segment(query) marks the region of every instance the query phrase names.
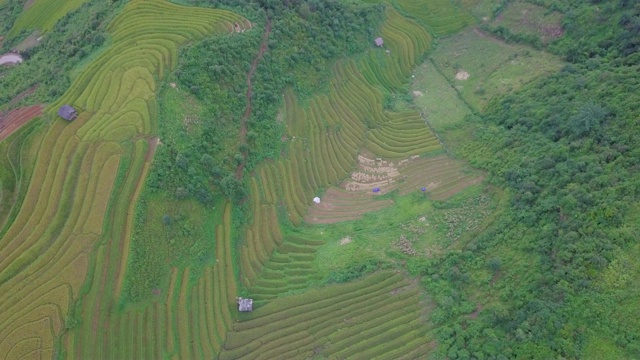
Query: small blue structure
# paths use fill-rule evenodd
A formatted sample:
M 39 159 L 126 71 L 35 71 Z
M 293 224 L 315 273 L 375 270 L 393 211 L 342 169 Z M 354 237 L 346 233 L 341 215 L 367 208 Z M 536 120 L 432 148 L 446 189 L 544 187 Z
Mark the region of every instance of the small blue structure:
M 77 118 L 78 115 L 76 110 L 72 107 L 70 105 L 64 104 L 58 111 L 58 115 L 68 121 L 71 121 Z
M 421 190 L 423 192 L 424 192 L 428 189 L 426 187 L 422 187 Z
M 378 187 L 376 187 L 371 190 L 375 193 L 378 193 L 380 190 L 380 188 Z

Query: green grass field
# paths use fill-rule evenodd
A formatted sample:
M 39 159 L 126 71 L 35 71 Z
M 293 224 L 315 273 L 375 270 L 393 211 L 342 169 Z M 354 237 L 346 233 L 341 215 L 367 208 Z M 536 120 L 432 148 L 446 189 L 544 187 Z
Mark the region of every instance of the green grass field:
M 473 29 L 469 29 L 455 35 L 441 40 L 438 47 L 430 56 L 433 63 L 437 69 L 455 88 L 469 105 L 477 111 L 483 110 L 488 102 L 496 96 L 517 90 L 530 81 L 546 74 L 559 70 L 563 63 L 560 59 L 545 52 L 538 51 L 523 45 L 514 45 L 508 44 Z
M 415 69 L 415 77 L 412 82 L 411 88 L 414 98 L 414 102 L 423 112 L 426 116 L 429 123 L 437 132 L 442 133 L 459 126 L 466 116 L 472 113 L 467 105 L 460 97 L 458 93 L 448 81 L 436 68 L 432 61 L 427 61 Z

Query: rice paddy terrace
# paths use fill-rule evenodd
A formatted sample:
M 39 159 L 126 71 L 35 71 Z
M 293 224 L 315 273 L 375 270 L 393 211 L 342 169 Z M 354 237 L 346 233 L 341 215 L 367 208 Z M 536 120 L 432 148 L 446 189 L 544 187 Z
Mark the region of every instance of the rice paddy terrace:
M 214 34 L 234 33 L 234 23 L 254 32 L 247 20 L 229 11 L 184 7 L 160 0 L 133 0 L 109 26 L 112 37 L 109 47 L 89 64 L 64 95 L 44 111 L 52 115 L 64 103 L 82 110 L 73 123 L 53 122 L 42 136 L 27 194 L 11 226 L 5 228 L 0 241 L 0 358 L 138 359 L 333 358 L 422 359 L 436 346 L 427 320 L 428 306 L 419 288 L 398 271 L 381 271 L 352 282 L 312 289 L 320 278 L 313 265 L 317 251 L 327 240 L 321 237 L 297 236 L 290 228 L 354 220 L 369 212 L 395 205 L 392 200 L 372 195 L 371 188 L 380 186 L 382 195 L 396 190 L 401 196 L 425 188 L 430 197 L 443 200 L 482 180 L 482 176 L 449 156 L 417 110 L 396 112 L 383 108 L 384 92 L 402 89 L 431 46 L 433 36 L 457 31 L 471 20 L 446 1 L 428 2 L 438 16 L 416 11 L 415 20 L 403 14 L 413 12 L 418 1 L 398 1 L 398 10 L 389 4 L 380 33 L 385 40 L 385 49 L 372 49 L 356 58 L 339 60 L 333 67 L 329 91 L 302 102 L 290 89 L 283 94 L 288 150 L 278 159 L 261 164 L 249 178 L 251 219 L 238 244 L 233 243 L 232 204 L 218 203 L 219 218 L 210 239 L 215 242 L 215 261 L 201 273 L 189 268 L 173 268 L 168 289 L 158 292 L 152 304 L 122 310 L 119 304 L 126 272 L 135 206 L 157 144 L 156 81 L 175 67 L 178 46 Z M 236 298 L 242 291 L 254 300 L 255 312 L 238 314 Z M 312 198 L 322 192 L 322 207 L 313 204 Z
M 19 16 L 9 34 L 15 34 L 22 30 L 29 29 L 40 29 L 46 31 L 52 30 L 57 21 L 69 12 L 74 10 L 81 6 L 87 0 L 73 0 L 67 1 L 45 0 L 30 0 L 25 3 L 26 10 Z
M 178 45 L 217 32 L 229 32 L 234 22 L 243 23 L 242 17 L 228 11 L 187 8 L 160 1 L 132 1 L 110 26 L 113 38 L 111 46 L 92 63 L 58 102 L 50 106 L 46 112 L 54 113 L 60 104 L 67 103 L 83 111 L 73 123 L 54 122 L 44 136 L 26 197 L 17 216 L 0 241 L 2 252 L 0 260 L 0 356 L 8 360 L 26 357 L 53 358 L 55 342 L 71 324 L 69 305 L 83 294 L 83 311 L 75 321 L 83 324 L 73 331 L 66 332 L 61 346 L 70 358 L 97 358 L 118 350 L 124 356 L 110 355 L 115 358 L 150 358 L 150 353 L 143 353 L 143 336 L 152 336 L 150 332 L 138 331 L 146 319 L 163 331 L 163 338 L 172 336 L 182 328 L 169 322 L 166 328 L 155 322 L 164 321 L 164 316 L 148 316 L 163 309 L 159 307 L 107 320 L 105 310 L 114 307 L 122 285 L 135 199 L 150 162 L 149 143 L 156 127 L 155 77 L 161 76 L 175 65 Z M 186 284 L 182 280 L 189 270 L 183 270 L 176 282 L 176 291 L 183 294 L 168 306 L 180 306 L 185 311 Z M 140 343 L 132 343 L 132 333 L 138 334 Z M 225 238 L 221 227 L 220 239 Z M 215 281 L 218 287 L 225 282 Z M 146 347 L 144 351 L 156 351 Z M 228 307 L 223 313 L 229 315 Z

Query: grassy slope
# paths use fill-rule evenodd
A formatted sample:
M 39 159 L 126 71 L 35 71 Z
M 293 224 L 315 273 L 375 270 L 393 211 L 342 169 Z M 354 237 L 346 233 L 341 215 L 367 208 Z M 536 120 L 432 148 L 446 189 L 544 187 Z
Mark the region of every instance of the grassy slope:
M 416 69 L 415 77 L 411 86 L 414 98 L 414 103 L 426 114 L 428 121 L 433 128 L 442 135 L 448 130 L 459 126 L 466 116 L 472 113 L 465 102 L 461 100 L 455 89 L 442 74 L 438 72 L 432 61 L 428 60 Z
M 438 49 L 430 55 L 436 67 L 455 87 L 465 100 L 477 111 L 482 111 L 490 100 L 496 96 L 517 90 L 527 83 L 534 79 L 556 71 L 562 66 L 562 62 L 556 57 L 545 52 L 534 50 L 526 46 L 507 44 L 489 36 L 476 33 L 471 28 L 440 41 Z M 460 71 L 465 71 L 470 74 L 468 80 L 456 80 L 455 75 Z

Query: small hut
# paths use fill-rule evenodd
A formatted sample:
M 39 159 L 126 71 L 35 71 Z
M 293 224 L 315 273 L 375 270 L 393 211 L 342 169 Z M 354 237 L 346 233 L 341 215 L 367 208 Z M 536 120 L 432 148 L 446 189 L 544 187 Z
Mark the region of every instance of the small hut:
M 379 47 L 383 46 L 384 42 L 382 38 L 380 37 L 379 37 L 374 40 L 375 45 Z
M 249 298 L 245 298 L 239 297 L 238 300 L 239 311 L 242 312 L 248 312 L 252 311 L 252 306 L 253 300 Z
M 64 104 L 58 111 L 58 115 L 68 121 L 71 121 L 77 118 L 77 112 L 74 108 L 69 105 Z

